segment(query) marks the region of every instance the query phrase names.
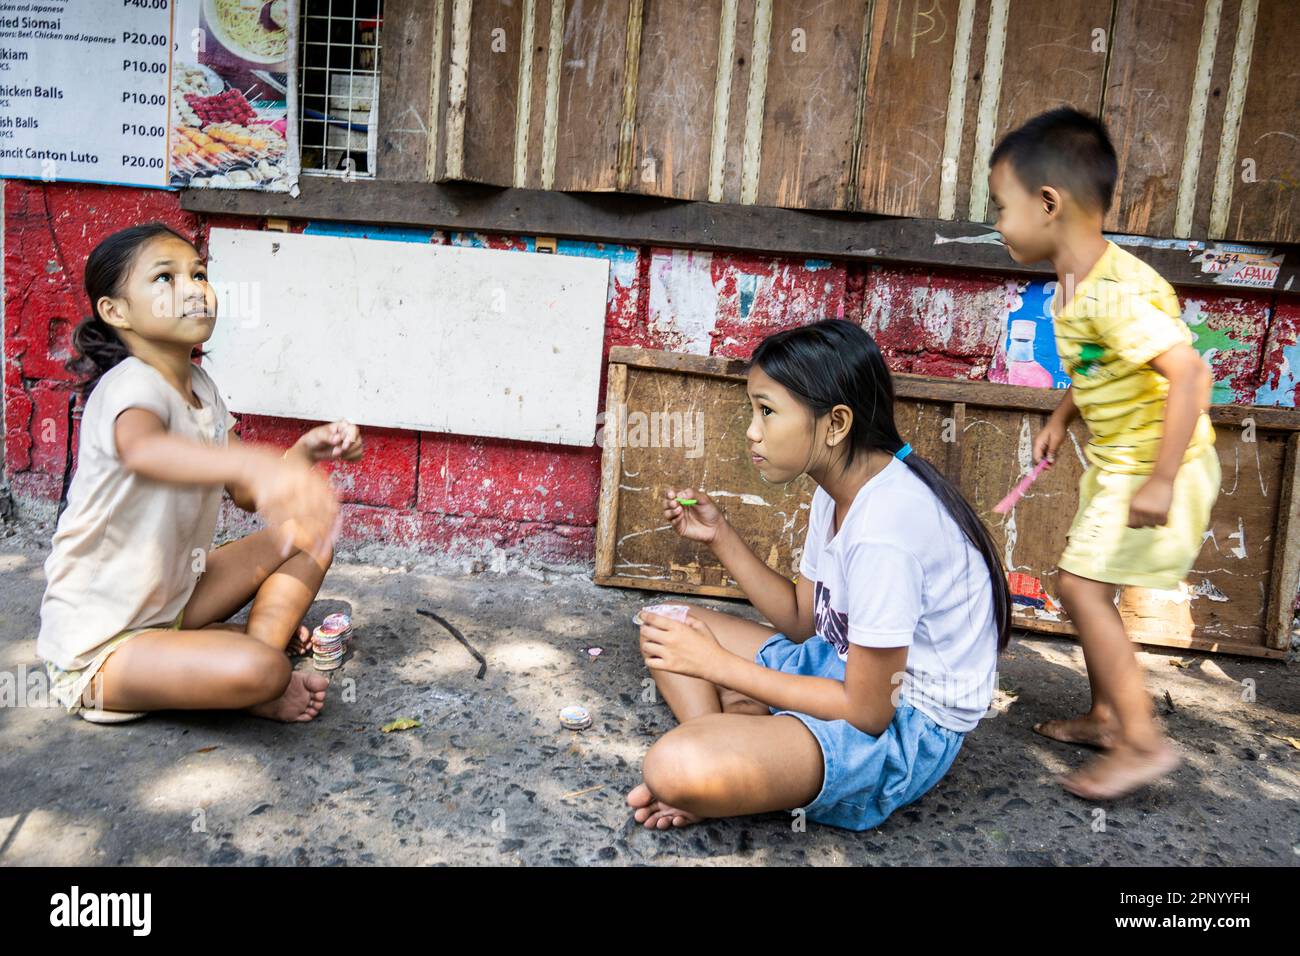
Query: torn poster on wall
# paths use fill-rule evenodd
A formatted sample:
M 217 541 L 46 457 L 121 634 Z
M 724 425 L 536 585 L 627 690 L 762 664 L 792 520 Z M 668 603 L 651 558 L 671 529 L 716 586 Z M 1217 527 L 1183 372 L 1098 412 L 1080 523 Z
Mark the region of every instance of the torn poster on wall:
M 174 6 L 176 44 L 171 75 L 170 186 L 179 187 L 235 188 L 277 192 L 295 192 L 299 169 L 296 120 L 297 0 L 180 0 Z
M 1069 375 L 1062 366 L 1057 352 L 1050 304 L 1057 285 L 1055 281 L 1008 281 L 1008 310 L 1005 322 L 1005 330 L 988 377 L 992 382 L 1046 388 L 1067 388 L 1070 383 Z
M 1270 289 L 1276 282 L 1284 257 L 1280 254 L 1274 255 L 1272 249 L 1229 243 L 1216 243 L 1193 261 L 1200 261 L 1202 274 L 1216 274 L 1215 284 Z

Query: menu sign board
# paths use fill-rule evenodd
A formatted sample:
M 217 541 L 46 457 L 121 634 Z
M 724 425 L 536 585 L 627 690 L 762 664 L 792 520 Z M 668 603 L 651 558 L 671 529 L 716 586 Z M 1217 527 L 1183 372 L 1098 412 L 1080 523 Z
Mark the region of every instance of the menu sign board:
M 0 0 L 0 177 L 92 182 L 163 188 L 200 187 L 290 190 L 297 180 L 296 133 L 292 120 L 296 3 L 285 0 Z
M 11 2 L 0 2 L 0 173 L 7 177 L 120 183 L 145 186 L 167 186 L 167 148 L 168 84 L 173 45 L 171 0 L 99 0 L 45 0 L 41 2 Z

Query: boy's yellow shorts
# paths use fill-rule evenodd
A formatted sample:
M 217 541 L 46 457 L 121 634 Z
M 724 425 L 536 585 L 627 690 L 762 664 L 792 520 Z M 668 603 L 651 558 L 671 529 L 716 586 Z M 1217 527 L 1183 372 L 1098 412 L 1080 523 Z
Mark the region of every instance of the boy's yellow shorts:
M 1084 472 L 1079 483 L 1079 506 L 1070 529 L 1067 546 L 1058 563 L 1060 569 L 1084 578 L 1109 583 L 1167 590 L 1176 589 L 1186 577 L 1200 551 L 1222 481 L 1217 450 L 1211 445 L 1195 458 L 1182 464 L 1174 482 L 1173 499 L 1165 526 L 1137 529 L 1128 527 L 1129 505 L 1134 494 L 1150 476 L 1108 472 L 1093 465 Z

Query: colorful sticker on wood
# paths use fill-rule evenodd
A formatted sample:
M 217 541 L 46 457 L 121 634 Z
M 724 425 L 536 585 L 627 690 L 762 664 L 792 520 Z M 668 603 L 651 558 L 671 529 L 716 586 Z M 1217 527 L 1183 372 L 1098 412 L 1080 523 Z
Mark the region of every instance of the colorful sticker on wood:
M 1050 312 L 1050 301 L 1056 287 L 1055 281 L 1008 282 L 1008 309 L 1005 321 L 1005 331 L 988 378 L 994 382 L 1043 388 L 1067 388 L 1070 383 L 1069 375 L 1061 365 L 1057 352 L 1053 324 Z

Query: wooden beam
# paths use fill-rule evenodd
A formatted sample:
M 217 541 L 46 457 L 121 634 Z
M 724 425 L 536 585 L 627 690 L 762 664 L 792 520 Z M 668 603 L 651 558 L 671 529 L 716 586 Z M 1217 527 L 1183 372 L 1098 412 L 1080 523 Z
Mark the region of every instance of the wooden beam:
M 970 269 L 1047 279 L 1053 276 L 1048 265 L 1025 267 L 1014 262 L 988 226 L 978 223 L 797 210 L 776 207 L 682 201 L 635 195 L 578 193 L 495 187 L 472 183 L 398 182 L 302 176 L 297 200 L 287 194 L 237 190 L 194 189 L 181 191 L 181 208 L 194 213 L 373 223 L 398 226 L 536 235 L 676 247 L 722 249 L 776 255 Z M 1162 248 L 1149 244 L 1123 244 L 1123 248 L 1152 265 L 1174 286 L 1209 288 L 1231 294 L 1236 288 L 1214 283 L 1214 275 L 1200 272 L 1200 263 L 1183 248 Z M 1285 256 L 1276 285 L 1278 294 L 1300 296 L 1300 250 L 1284 246 Z
M 596 541 L 595 573 L 598 578 L 612 577 L 615 556 L 618 503 L 622 465 L 622 457 L 618 434 L 608 435 L 609 426 L 607 422 L 605 442 L 602 449 L 601 480 L 598 507 L 598 537 Z M 605 412 L 607 418 L 612 416 L 615 429 L 618 423 L 619 408 L 626 401 L 627 366 L 611 363 L 608 368 L 607 394 Z
M 1218 654 L 1230 654 L 1247 657 L 1279 660 L 1287 658 L 1287 651 L 1264 646 L 1193 637 L 1189 638 L 1146 634 L 1139 638 L 1131 638 L 1132 643 L 1138 646 L 1152 646 L 1186 650 L 1201 651 Z M 1068 621 L 1056 622 L 1037 619 L 1026 613 L 1017 613 L 1017 608 L 1013 607 L 1012 629 L 1017 630 L 1077 638 L 1077 630 Z
M 1272 571 L 1267 605 L 1266 646 L 1282 652 L 1289 651 L 1295 602 L 1300 580 L 1300 460 L 1300 435 L 1294 434 L 1289 439 L 1281 484 Z
M 1049 413 L 1057 407 L 1061 399 L 1060 390 L 957 379 L 950 379 L 905 373 L 892 373 L 897 397 L 945 403 L 960 403 Z M 730 378 L 744 377 L 749 363 L 739 359 L 690 354 L 672 353 L 616 345 L 610 349 L 609 362 L 627 366 Z M 1256 430 L 1300 432 L 1300 409 L 1259 406 L 1216 405 L 1211 407 L 1210 418 L 1214 425 L 1241 426 L 1247 418 L 1253 420 Z
M 427 181 L 430 177 L 428 158 L 431 149 L 436 148 L 438 125 L 438 76 L 430 50 L 434 45 L 443 2 L 432 3 L 421 0 L 390 0 L 385 11 L 388 26 L 385 30 L 380 82 L 384 97 L 378 120 L 377 164 L 380 175 L 392 180 Z

